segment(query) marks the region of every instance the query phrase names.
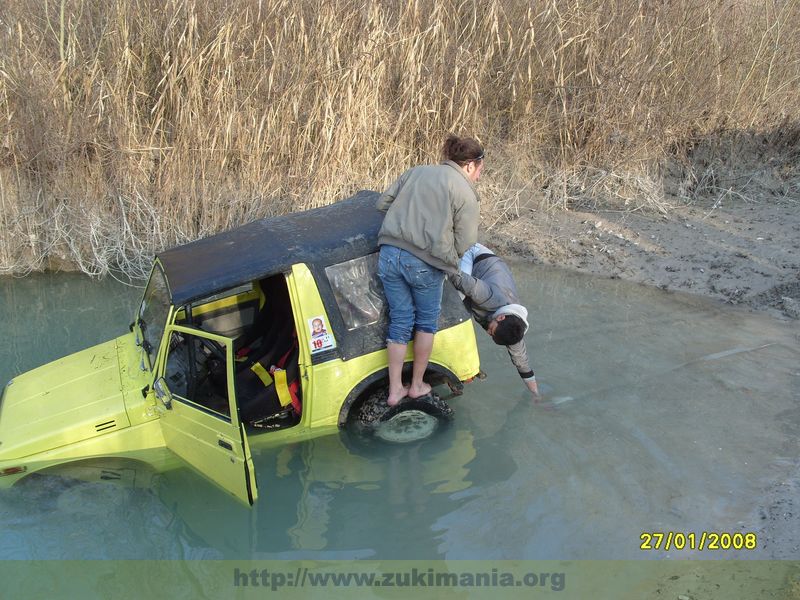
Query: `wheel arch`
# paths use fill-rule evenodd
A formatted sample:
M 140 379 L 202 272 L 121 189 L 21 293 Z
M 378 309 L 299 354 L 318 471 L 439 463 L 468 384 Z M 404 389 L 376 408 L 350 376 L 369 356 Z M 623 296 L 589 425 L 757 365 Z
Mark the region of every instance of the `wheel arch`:
M 337 423 L 340 428 L 346 425 L 351 411 L 359 407 L 366 397 L 384 382 L 388 385 L 388 367 L 384 367 L 367 376 L 351 389 L 340 409 Z M 442 365 L 435 363 L 429 363 L 425 376 L 426 380 L 433 385 L 447 383 L 457 395 L 463 388 L 463 384 L 454 373 Z M 410 375 L 412 362 L 404 362 L 403 375 Z

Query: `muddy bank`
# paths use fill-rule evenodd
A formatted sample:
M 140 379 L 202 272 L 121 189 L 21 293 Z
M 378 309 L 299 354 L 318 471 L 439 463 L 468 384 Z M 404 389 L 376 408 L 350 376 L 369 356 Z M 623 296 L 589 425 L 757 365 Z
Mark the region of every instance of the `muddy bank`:
M 677 290 L 710 297 L 732 304 L 743 305 L 786 319 L 800 319 L 800 201 L 767 199 L 746 200 L 732 197 L 728 199 L 673 206 L 666 214 L 616 211 L 544 211 L 532 205 L 521 207 L 519 218 L 496 224 L 481 234 L 500 253 L 522 257 L 537 263 L 552 265 L 613 278 L 619 278 L 659 287 L 665 290 Z

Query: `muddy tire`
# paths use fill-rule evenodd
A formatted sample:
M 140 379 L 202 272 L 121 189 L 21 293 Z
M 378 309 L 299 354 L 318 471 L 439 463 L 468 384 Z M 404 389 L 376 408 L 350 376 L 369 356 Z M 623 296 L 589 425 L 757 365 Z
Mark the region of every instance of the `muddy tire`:
M 451 407 L 435 393 L 422 398 L 414 399 L 407 398 L 391 408 L 387 403 L 388 391 L 383 389 L 373 393 L 354 411 L 349 420 L 348 429 L 362 437 L 393 443 L 409 443 L 428 438 L 438 429 L 451 421 L 454 413 Z

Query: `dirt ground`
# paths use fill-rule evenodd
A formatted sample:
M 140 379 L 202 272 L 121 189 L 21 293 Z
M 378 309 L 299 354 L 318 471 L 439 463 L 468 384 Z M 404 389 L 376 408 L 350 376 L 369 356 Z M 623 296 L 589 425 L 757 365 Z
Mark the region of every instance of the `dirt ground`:
M 674 206 L 666 214 L 616 211 L 546 211 L 528 206 L 521 209 L 519 217 L 490 227 L 480 236 L 500 254 L 517 255 L 539 263 L 676 290 L 712 297 L 727 303 L 744 305 L 782 319 L 800 319 L 800 200 L 745 200 L 738 198 Z

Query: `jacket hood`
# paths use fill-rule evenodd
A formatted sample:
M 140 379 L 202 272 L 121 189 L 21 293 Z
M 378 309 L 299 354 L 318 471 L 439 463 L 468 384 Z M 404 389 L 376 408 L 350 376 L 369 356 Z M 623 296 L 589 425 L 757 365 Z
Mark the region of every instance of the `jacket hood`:
M 491 318 L 493 319 L 501 315 L 515 315 L 522 319 L 525 325 L 525 332 L 527 332 L 529 325 L 527 320 L 528 312 L 524 306 L 517 304 L 509 304 L 500 308 L 494 312 Z

